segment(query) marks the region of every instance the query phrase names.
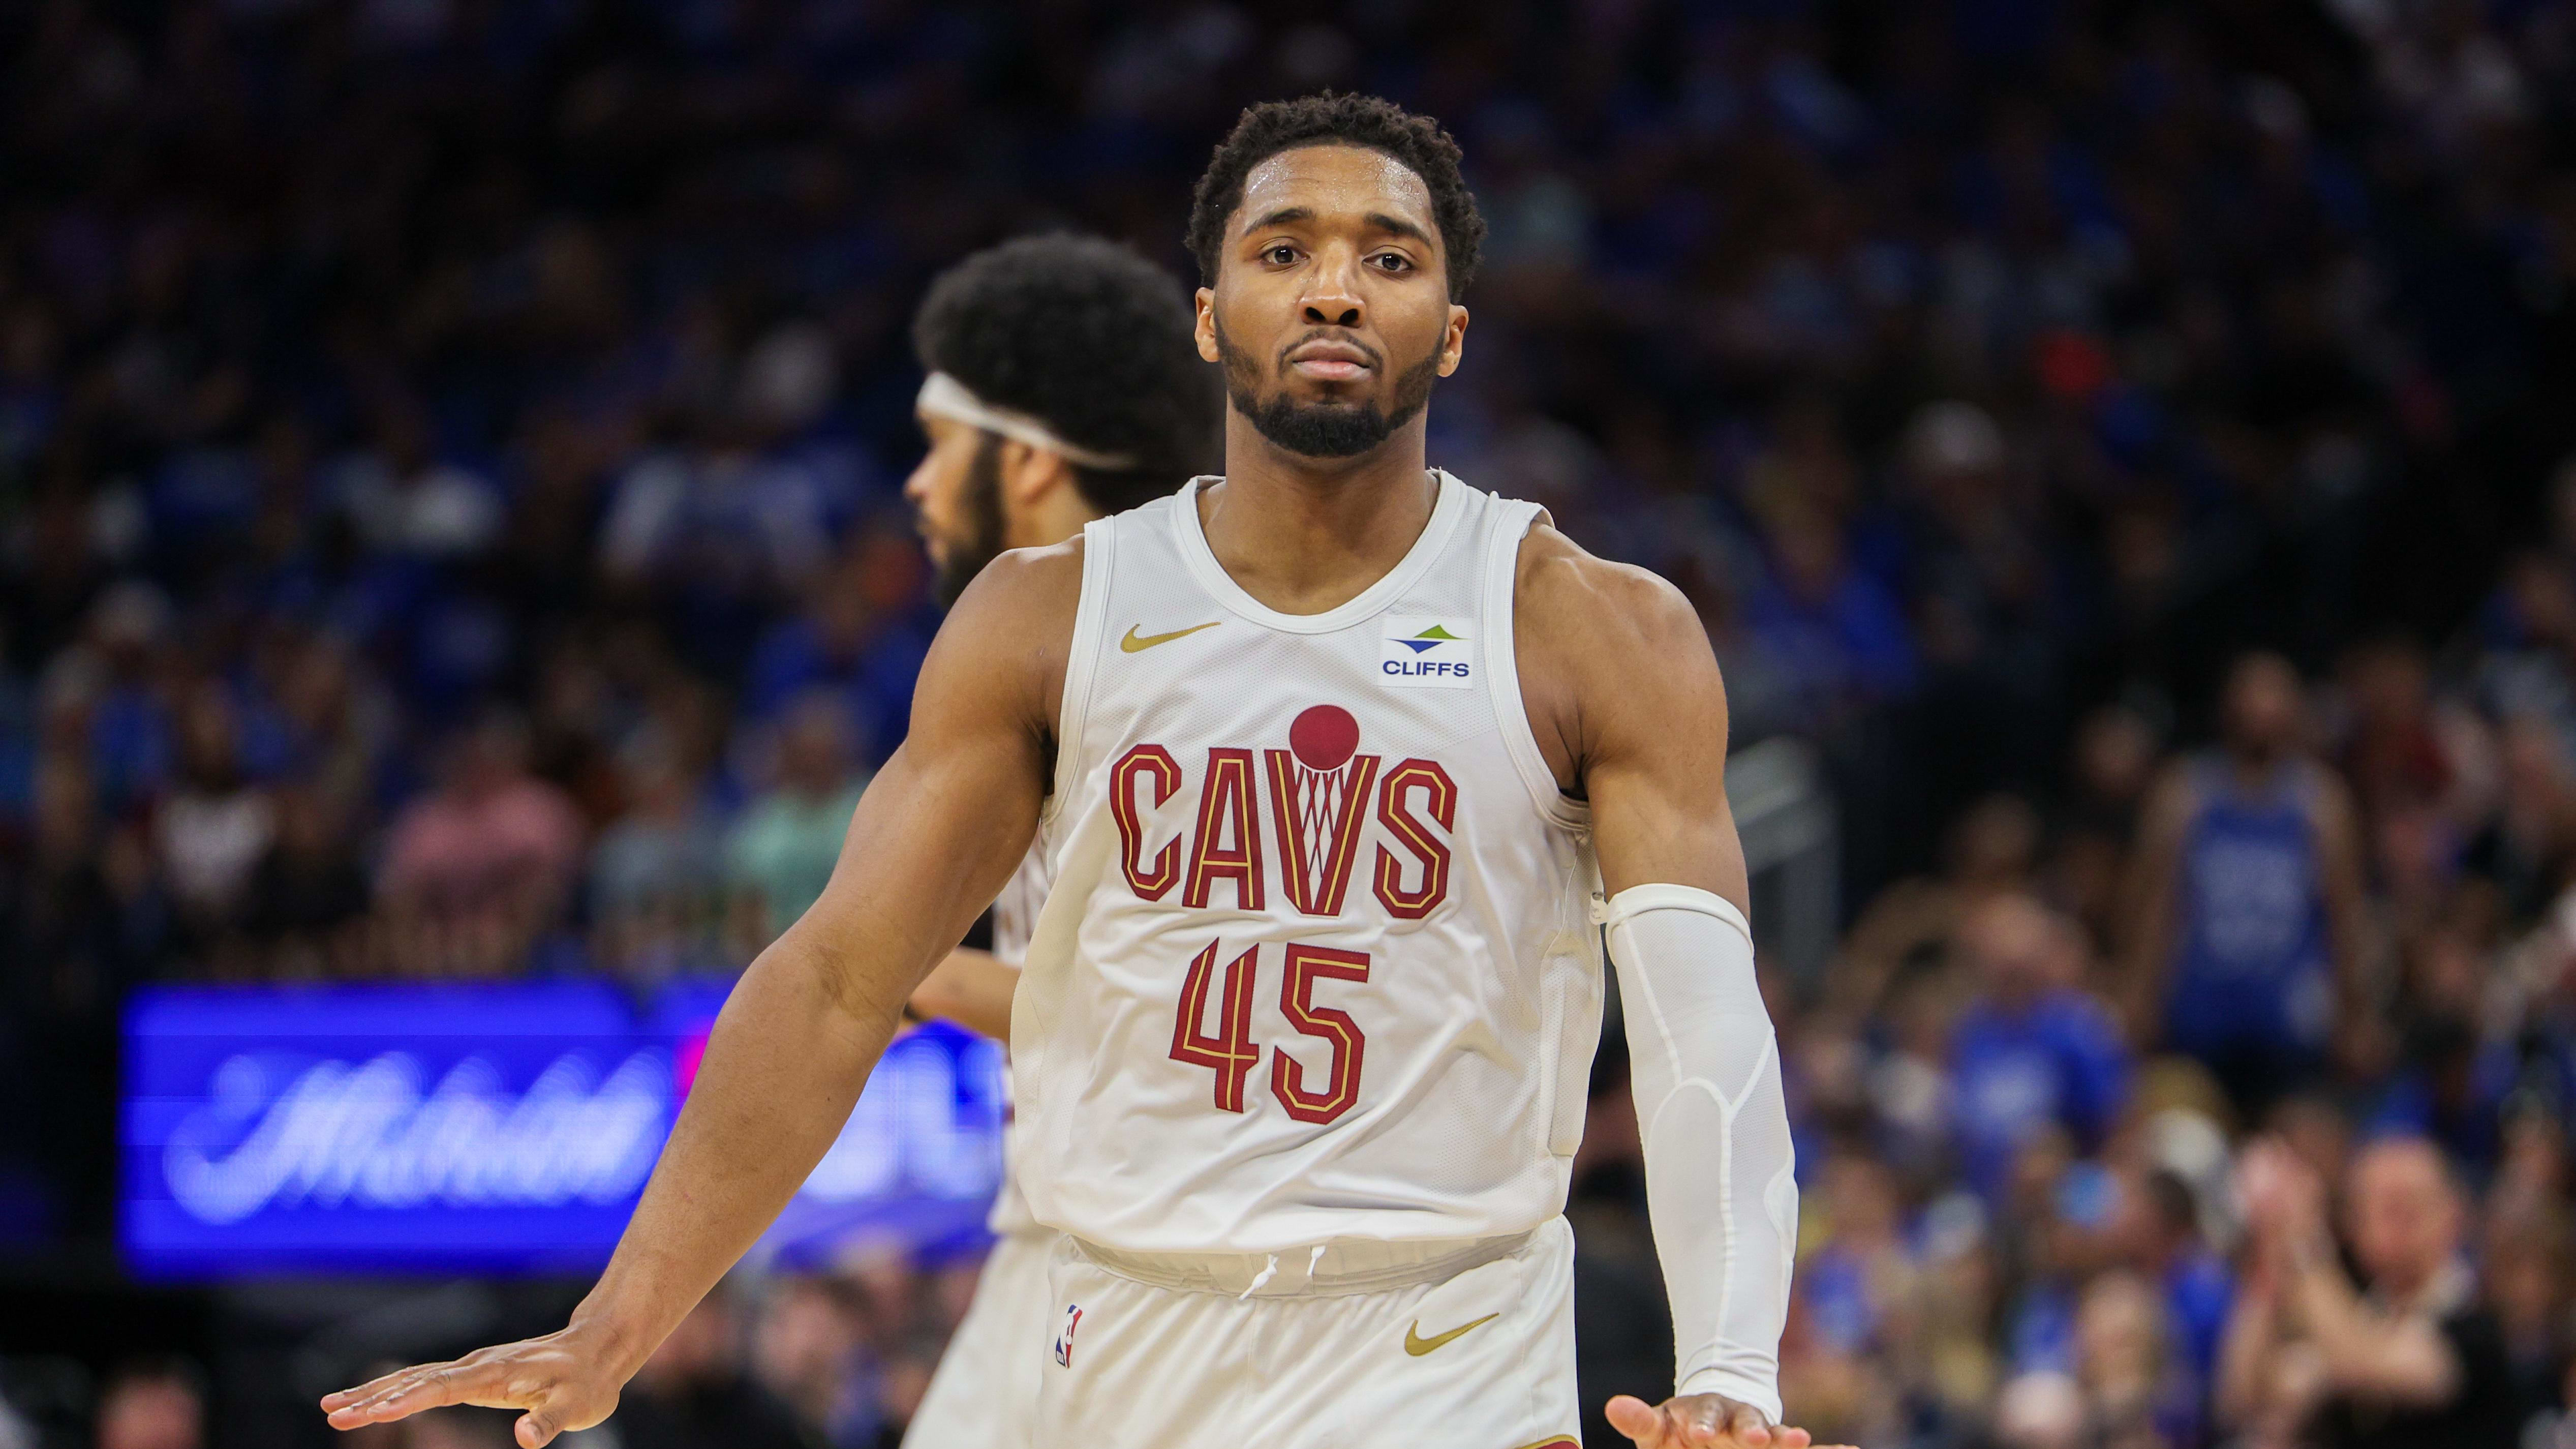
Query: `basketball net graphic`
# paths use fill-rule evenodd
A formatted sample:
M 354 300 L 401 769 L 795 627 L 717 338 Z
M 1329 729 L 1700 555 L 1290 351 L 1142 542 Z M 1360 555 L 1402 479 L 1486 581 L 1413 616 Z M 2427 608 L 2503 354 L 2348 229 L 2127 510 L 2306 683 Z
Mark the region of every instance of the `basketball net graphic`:
M 1294 762 L 1293 808 L 1298 841 L 1310 881 L 1326 879 L 1336 847 L 1336 828 L 1344 800 L 1352 787 L 1359 768 L 1355 758 L 1359 737 L 1358 722 L 1345 708 L 1324 703 L 1302 711 L 1290 725 L 1289 743 Z

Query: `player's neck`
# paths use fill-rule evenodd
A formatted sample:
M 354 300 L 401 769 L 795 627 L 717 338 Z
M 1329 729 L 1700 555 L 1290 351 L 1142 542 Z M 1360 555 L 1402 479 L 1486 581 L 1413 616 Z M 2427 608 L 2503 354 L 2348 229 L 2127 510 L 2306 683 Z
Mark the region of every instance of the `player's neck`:
M 1004 542 L 1006 548 L 1049 547 L 1081 534 L 1086 525 L 1101 515 L 1070 485 L 1051 490 L 1024 507 L 1012 508 L 1005 517 Z
M 1404 559 L 1428 522 L 1439 492 L 1425 464 L 1424 421 L 1419 414 L 1370 453 L 1347 459 L 1314 459 L 1286 452 L 1261 435 L 1248 419 L 1228 409 L 1225 480 L 1198 495 L 1199 518 L 1210 549 L 1235 583 L 1263 605 L 1287 614 L 1324 613 L 1360 594 Z

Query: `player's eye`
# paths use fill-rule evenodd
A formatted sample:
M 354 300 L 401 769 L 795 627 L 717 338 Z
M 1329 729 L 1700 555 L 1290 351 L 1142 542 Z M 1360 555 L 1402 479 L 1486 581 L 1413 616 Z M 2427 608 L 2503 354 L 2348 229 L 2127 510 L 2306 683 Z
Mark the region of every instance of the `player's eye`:
M 1279 243 L 1267 248 L 1263 254 L 1266 260 L 1278 265 L 1287 265 L 1295 261 L 1297 254 L 1295 247 L 1285 243 Z
M 1372 264 L 1390 273 L 1399 273 L 1411 270 L 1413 265 L 1409 259 L 1398 253 L 1382 253 L 1371 259 Z

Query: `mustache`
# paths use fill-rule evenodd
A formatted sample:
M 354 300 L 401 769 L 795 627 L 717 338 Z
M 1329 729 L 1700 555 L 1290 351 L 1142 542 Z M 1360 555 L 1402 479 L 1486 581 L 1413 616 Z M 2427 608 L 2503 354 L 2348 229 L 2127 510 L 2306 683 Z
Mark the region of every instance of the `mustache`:
M 1281 347 L 1274 359 L 1274 370 L 1284 372 L 1288 364 L 1289 354 L 1311 342 L 1330 341 L 1351 347 L 1363 354 L 1372 368 L 1383 372 L 1385 359 L 1381 350 L 1350 334 L 1349 329 L 1331 326 L 1317 326 L 1290 340 Z

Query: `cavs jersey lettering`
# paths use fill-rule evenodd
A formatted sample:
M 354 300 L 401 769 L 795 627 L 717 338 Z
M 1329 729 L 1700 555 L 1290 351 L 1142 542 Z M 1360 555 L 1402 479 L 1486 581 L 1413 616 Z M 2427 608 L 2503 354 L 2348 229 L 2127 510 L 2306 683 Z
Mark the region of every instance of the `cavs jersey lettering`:
M 1582 809 L 1559 792 L 1524 715 L 1512 646 L 1517 547 L 1538 513 L 1437 474 L 1438 498 L 1422 535 L 1388 575 L 1339 608 L 1305 617 L 1272 612 L 1232 583 L 1207 546 L 1196 509 L 1198 486 L 1086 529 L 1084 576 L 1060 714 L 1057 777 L 1040 836 L 1053 884 L 1032 936 L 1013 1029 L 1024 1185 L 1039 1220 L 1108 1247 L 1140 1252 L 1267 1251 L 1340 1239 L 1424 1240 L 1526 1233 L 1561 1211 L 1599 1019 L 1601 977 L 1587 905 L 1597 882 Z

